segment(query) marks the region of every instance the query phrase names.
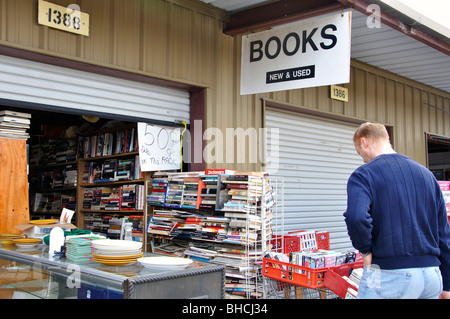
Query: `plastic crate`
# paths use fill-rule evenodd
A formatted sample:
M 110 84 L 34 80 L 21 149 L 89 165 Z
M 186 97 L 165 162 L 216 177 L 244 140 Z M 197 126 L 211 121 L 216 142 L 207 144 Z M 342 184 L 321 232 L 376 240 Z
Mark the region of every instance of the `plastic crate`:
M 300 237 L 296 236 L 287 236 L 277 235 L 272 239 L 271 244 L 273 245 L 272 250 L 275 251 L 283 253 L 297 252 L 300 251 Z
M 263 265 L 262 272 L 263 276 L 283 282 L 303 287 L 315 289 L 325 287 L 337 295 L 340 295 L 325 285 L 328 270 L 332 269 L 333 273 L 337 275 L 342 280 L 347 283 L 347 281 L 340 276 L 348 275 L 348 274 L 351 269 L 359 268 L 363 268 L 363 262 L 361 261 L 343 264 L 339 266 L 319 268 L 314 269 L 293 264 L 283 262 L 267 258 L 263 258 Z M 341 280 L 335 284 L 333 278 L 330 279 L 328 284 L 339 292 L 338 286 L 342 285 Z
M 318 249 L 317 245 L 316 236 L 316 232 L 314 231 L 309 231 L 302 230 L 298 231 L 288 232 L 288 235 L 292 236 L 296 236 L 300 238 L 300 250 L 297 251 L 312 250 Z
M 326 250 L 330 250 L 330 245 L 329 232 L 325 231 L 316 231 L 315 234 L 315 236 L 317 244 L 317 248 L 320 249 Z
M 313 289 L 324 287 L 324 279 L 327 268 L 321 268 L 313 269 L 297 265 L 266 258 L 263 258 L 263 276 L 287 283 Z
M 264 291 L 264 298 L 267 299 L 335 299 L 339 297 L 328 289 L 324 288 L 313 289 L 278 281 L 267 277 L 263 277 Z
M 357 298 L 348 292 L 349 287 L 350 288 L 357 292 L 358 288 L 347 281 L 342 276 L 349 276 L 352 269 L 361 268 L 363 267 L 363 261 L 353 263 L 340 265 L 341 266 L 330 267 L 327 271 L 324 282 L 324 286 L 334 293 L 338 296 L 344 299 L 353 298 Z

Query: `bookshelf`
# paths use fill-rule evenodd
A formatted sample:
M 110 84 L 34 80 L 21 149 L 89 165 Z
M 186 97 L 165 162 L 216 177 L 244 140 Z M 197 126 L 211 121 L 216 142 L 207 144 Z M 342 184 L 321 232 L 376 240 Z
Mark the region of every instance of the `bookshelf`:
M 120 238 L 120 231 L 123 227 L 123 223 L 125 219 L 133 223 L 133 234 L 134 240 L 143 240 L 144 226 L 144 212 L 146 208 L 145 187 L 145 174 L 140 169 L 137 139 L 137 131 L 134 125 L 123 127 L 113 128 L 78 137 L 77 182 L 77 227 L 106 234 L 110 238 Z
M 273 188 L 267 176 L 256 172 L 246 173 L 233 172 L 233 175 L 221 174 L 210 175 L 205 172 L 194 172 L 188 177 L 182 177 L 169 173 L 155 175 L 146 182 L 146 190 L 148 195 L 146 221 L 146 238 L 151 244 L 153 251 L 173 254 L 203 261 L 226 265 L 226 293 L 249 298 L 257 298 L 262 296 L 263 287 L 260 267 L 264 253 L 271 249 L 272 221 L 274 214 L 273 209 L 276 204 Z M 182 192 L 176 193 L 182 203 L 185 196 L 191 196 L 193 192 L 185 192 L 187 188 L 197 191 L 197 201 L 194 206 L 174 205 L 172 196 L 167 203 L 167 195 L 171 192 L 170 183 L 172 179 L 177 180 Z
M 143 215 L 145 206 L 144 185 L 145 179 L 137 167 L 139 165 L 138 152 L 130 152 L 115 155 L 101 156 L 86 158 L 81 158 L 77 160 L 78 169 L 77 194 L 77 227 L 82 229 L 86 228 L 85 215 L 89 213 L 90 215 L 94 214 L 127 215 Z M 117 163 L 129 163 L 124 166 L 118 164 L 111 172 L 111 164 L 112 159 Z
M 30 203 L 30 212 L 33 217 L 48 218 L 54 218 L 60 215 L 62 209 L 65 208 L 72 210 L 76 210 L 76 193 L 77 173 L 76 150 L 76 140 L 72 139 L 63 139 L 59 140 L 49 139 L 49 140 L 30 146 L 30 193 L 33 194 Z

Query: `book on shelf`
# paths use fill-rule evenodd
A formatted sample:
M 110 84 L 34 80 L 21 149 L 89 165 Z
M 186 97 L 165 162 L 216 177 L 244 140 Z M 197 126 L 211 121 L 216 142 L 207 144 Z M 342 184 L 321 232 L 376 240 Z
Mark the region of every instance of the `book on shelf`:
M 218 253 L 217 251 L 203 248 L 196 247 L 192 245 L 182 253 L 186 256 L 188 256 L 192 259 L 193 259 L 205 262 L 210 262 Z
M 202 202 L 202 198 L 201 193 L 205 186 L 204 182 L 198 177 L 184 177 L 183 180 L 183 192 L 181 206 L 183 208 L 187 208 L 198 209 Z
M 150 194 L 147 195 L 147 202 L 150 206 L 151 205 L 163 206 L 165 203 L 167 187 L 167 179 L 165 182 L 160 180 L 159 181 L 154 179 L 151 182 L 151 187 Z
M 152 234 L 170 236 L 172 230 L 174 230 L 177 226 L 182 225 L 186 220 L 180 216 L 182 215 L 176 211 L 170 210 L 161 210 L 157 209 L 159 210 L 154 210 L 152 215 L 150 218 L 147 228 L 147 233 Z
M 83 204 L 81 208 L 89 210 L 103 210 L 107 211 L 130 210 L 142 210 L 143 206 L 144 186 L 139 184 L 130 184 L 132 185 L 127 185 L 111 187 L 89 187 L 84 189 Z
M 270 242 L 272 231 L 272 220 L 273 214 L 271 209 L 274 202 L 271 188 L 265 173 L 258 174 L 254 172 L 250 175 L 235 171 L 214 170 L 199 173 L 188 178 L 170 173 L 154 175 L 149 185 L 148 203 L 154 206 L 148 227 L 149 235 L 163 235 L 168 237 L 171 242 L 191 243 L 183 252 L 183 255 L 193 259 L 226 265 L 225 274 L 227 280 L 227 292 L 241 296 L 254 297 L 260 294 L 257 281 L 257 269 Z M 197 203 L 195 212 L 191 211 Z M 183 213 L 183 208 L 190 210 Z M 174 205 L 172 209 L 168 209 L 170 205 Z M 177 213 L 170 213 L 166 210 Z
M 138 150 L 137 143 L 137 130 L 134 128 L 120 130 L 114 133 L 101 133 L 89 136 L 79 136 L 78 145 L 83 148 L 79 152 L 80 156 L 82 154 L 84 158 L 115 155 L 125 153 L 135 152 Z
M 135 157 L 124 159 L 108 159 L 97 161 L 93 161 L 85 162 L 82 177 L 83 183 L 95 183 L 119 181 L 136 180 L 142 178 L 142 173 L 140 170 L 139 160 L 138 156 L 133 156 Z

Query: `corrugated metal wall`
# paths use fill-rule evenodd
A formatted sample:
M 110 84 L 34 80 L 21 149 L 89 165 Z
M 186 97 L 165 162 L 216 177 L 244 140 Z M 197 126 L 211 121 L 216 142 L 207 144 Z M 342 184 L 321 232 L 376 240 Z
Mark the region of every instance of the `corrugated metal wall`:
M 364 121 L 370 121 L 383 123 L 393 127 L 393 143 L 396 150 L 426 165 L 426 150 L 424 132 L 430 132 L 445 136 L 450 136 L 450 95 L 442 91 L 434 89 L 384 71 L 353 60 L 351 70 L 351 83 L 342 85 L 349 88 L 349 103 L 329 99 L 329 87 L 323 87 L 266 94 L 265 96 L 274 101 L 309 110 L 313 110 Z
M 365 120 L 379 121 L 393 126 L 394 142 L 396 150 L 426 164 L 424 131 L 439 135 L 450 136 L 450 95 L 355 61 L 352 62 L 351 83 L 344 85 L 350 89 L 350 101 L 346 103 L 330 100 L 328 87 L 313 88 L 247 96 L 239 96 L 241 37 L 233 38 L 222 33 L 222 20 L 227 18 L 218 10 L 207 9 L 199 3 L 187 0 L 52 0 L 52 2 L 64 6 L 74 3 L 79 5 L 82 11 L 90 14 L 90 37 L 84 37 L 37 25 L 37 0 L 0 0 L 0 44 L 108 67 L 200 86 L 207 87 L 205 124 L 203 128 L 216 127 L 225 135 L 226 128 L 258 128 L 263 126 L 263 99 L 272 100 L 278 103 Z M 244 170 L 257 170 L 261 166 L 257 163 L 237 163 L 237 153 L 244 145 L 237 141 L 234 145 L 232 163 L 206 163 L 210 167 L 227 167 Z

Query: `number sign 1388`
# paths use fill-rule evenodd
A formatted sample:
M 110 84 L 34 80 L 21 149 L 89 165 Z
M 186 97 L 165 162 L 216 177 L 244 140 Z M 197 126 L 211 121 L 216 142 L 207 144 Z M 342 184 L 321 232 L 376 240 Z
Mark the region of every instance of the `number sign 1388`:
M 67 13 L 61 13 L 60 11 L 49 8 L 48 11 L 48 22 L 50 23 L 54 23 L 58 25 L 62 24 L 68 28 L 72 27 L 76 30 L 79 30 L 81 27 L 81 20 L 77 13 L 73 16 Z
M 60 6 L 43 0 L 39 0 L 38 17 L 38 23 L 49 27 L 86 36 L 89 36 L 89 14 L 80 11 L 79 5 L 70 5 L 67 7 Z

